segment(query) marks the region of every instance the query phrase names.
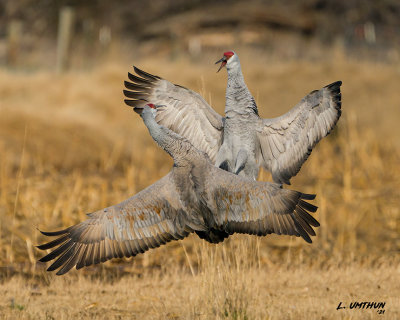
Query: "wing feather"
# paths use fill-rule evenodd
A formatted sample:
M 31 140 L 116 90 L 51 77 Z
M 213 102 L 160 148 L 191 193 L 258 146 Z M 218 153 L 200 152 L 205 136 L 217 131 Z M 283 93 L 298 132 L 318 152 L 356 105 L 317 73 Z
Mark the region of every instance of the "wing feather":
M 314 146 L 334 128 L 341 114 L 341 95 L 340 91 L 341 81 L 337 81 L 321 89 L 312 92 L 300 101 L 300 103 L 287 113 L 282 116 L 272 119 L 263 119 L 260 127 L 257 131 L 257 135 L 260 143 L 260 151 L 258 157 L 264 168 L 272 173 L 273 180 L 278 183 L 283 183 L 290 184 L 290 179 L 297 174 L 303 164 L 310 154 Z
M 308 213 L 315 212 L 318 208 L 304 200 L 313 200 L 315 196 L 295 191 L 281 188 L 279 184 L 255 181 L 243 178 L 217 168 L 210 166 L 208 177 L 207 199 L 207 206 L 213 214 L 215 228 L 226 232 L 230 234 L 235 232 L 262 235 L 266 235 L 272 233 L 288 235 L 300 236 L 307 242 L 311 243 L 310 236 L 315 236 L 315 232 L 311 226 L 318 227 L 319 222 Z
M 222 143 L 223 133 L 223 121 L 221 116 L 213 110 L 210 106 L 198 93 L 186 88 L 172 83 L 157 76 L 152 75 L 138 68 L 134 67 L 135 75 L 128 73 L 128 77 L 132 82 L 125 81 L 125 87 L 129 90 L 124 90 L 124 94 L 128 99 L 124 100 L 127 105 L 135 108 L 135 110 L 143 108 L 149 102 L 163 107 L 158 108 L 156 118 L 157 122 L 178 134 L 188 139 L 194 147 L 208 154 L 214 164 L 218 151 Z
M 58 238 L 38 247 L 44 250 L 59 246 L 51 252 L 40 259 L 41 263 L 55 260 L 47 271 L 52 271 L 59 268 L 57 275 L 64 274 L 76 265 L 77 269 L 102 262 L 117 257 L 129 257 L 144 252 L 150 248 L 155 248 L 173 239 L 182 239 L 194 230 L 187 225 L 194 225 L 189 222 L 190 218 L 180 206 L 179 196 L 175 194 L 172 178 L 169 174 L 145 190 L 117 205 L 89 214 L 87 220 L 64 230 L 56 232 L 41 232 L 49 236 L 58 236 Z M 183 215 L 177 218 L 178 215 Z

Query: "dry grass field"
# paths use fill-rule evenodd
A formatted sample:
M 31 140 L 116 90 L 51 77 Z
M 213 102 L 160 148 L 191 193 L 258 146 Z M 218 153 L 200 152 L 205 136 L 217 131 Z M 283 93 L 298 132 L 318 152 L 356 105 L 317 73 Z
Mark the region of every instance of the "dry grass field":
M 0 296 L 0 319 L 202 319 L 351 319 L 400 318 L 400 236 L 400 66 L 348 60 L 342 57 L 325 61 L 276 61 L 260 55 L 255 61 L 251 54 L 239 52 L 248 86 L 257 100 L 261 116 L 273 117 L 287 111 L 309 92 L 336 80 L 342 80 L 343 114 L 334 132 L 319 144 L 292 183 L 291 188 L 318 195 L 314 203 L 320 207 L 315 216 L 322 223 L 311 246 L 298 238 L 271 236 L 264 238 L 235 235 L 220 245 L 210 245 L 193 236 L 128 260 L 117 260 L 59 277 L 46 273 L 44 264 L 35 263 L 42 254 L 34 246 L 44 241 L 37 229 L 53 230 L 85 220 L 85 213 L 119 202 L 159 179 L 171 169 L 172 161 L 152 140 L 139 117 L 123 104 L 123 81 L 129 68 L 129 63 L 106 64 L 89 71 L 73 71 L 60 75 L 43 71 L 29 73 L 0 70 Z M 218 112 L 223 113 L 226 78 L 225 71 L 215 75 L 217 55 L 198 62 L 158 59 L 134 61 L 139 67 L 202 93 Z M 339 303 L 348 304 L 355 301 L 386 301 L 385 313 L 381 316 L 374 310 L 335 310 Z M 269 175 L 262 171 L 260 179 L 270 180 Z

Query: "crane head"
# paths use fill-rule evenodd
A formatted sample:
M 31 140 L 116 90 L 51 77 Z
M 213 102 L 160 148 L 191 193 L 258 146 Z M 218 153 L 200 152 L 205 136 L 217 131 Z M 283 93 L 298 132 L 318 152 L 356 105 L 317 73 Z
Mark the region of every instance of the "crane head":
M 147 106 L 148 107 L 151 109 L 148 111 L 156 112 L 157 107 L 153 104 L 151 103 L 146 104 L 144 107 L 136 107 L 133 109 L 137 114 L 142 115 L 142 114 L 145 110 Z M 152 109 L 154 110 L 151 110 Z
M 231 51 L 226 51 L 228 52 L 224 52 L 223 57 L 214 64 L 222 63 L 221 64 L 217 72 L 219 72 L 227 63 L 230 58 L 235 55 L 235 53 Z

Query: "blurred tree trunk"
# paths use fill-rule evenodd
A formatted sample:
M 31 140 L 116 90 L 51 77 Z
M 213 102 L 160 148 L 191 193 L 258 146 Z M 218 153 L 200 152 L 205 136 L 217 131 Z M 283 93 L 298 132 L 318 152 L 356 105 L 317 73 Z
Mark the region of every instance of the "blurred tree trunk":
M 18 62 L 18 56 L 20 48 L 21 39 L 22 31 L 22 22 L 18 20 L 11 20 L 8 27 L 7 33 L 7 52 L 6 57 L 7 65 L 13 67 L 17 66 Z
M 57 55 L 56 72 L 60 73 L 68 69 L 69 65 L 70 44 L 73 31 L 74 13 L 74 9 L 70 7 L 64 7 L 60 9 L 59 24 L 57 44 Z

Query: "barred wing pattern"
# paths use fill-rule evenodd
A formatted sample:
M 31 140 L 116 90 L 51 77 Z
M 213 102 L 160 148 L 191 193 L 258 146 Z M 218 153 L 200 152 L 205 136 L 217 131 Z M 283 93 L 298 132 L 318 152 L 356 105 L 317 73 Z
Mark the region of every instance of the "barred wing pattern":
M 314 146 L 333 129 L 341 114 L 341 95 L 340 91 L 341 81 L 337 81 L 319 90 L 313 91 L 300 101 L 300 103 L 284 115 L 273 119 L 263 119 L 261 128 L 259 128 L 257 134 L 261 148 L 258 158 L 263 167 L 272 173 L 273 180 L 278 183 L 283 183 L 290 184 L 290 178 L 296 175 L 310 154 Z
M 205 100 L 197 93 L 184 87 L 174 84 L 157 76 L 152 75 L 139 69 L 134 66 L 135 75 L 128 73 L 128 77 L 132 82 L 125 81 L 125 87 L 130 90 L 124 90 L 124 94 L 128 99 L 124 100 L 127 105 L 133 107 L 137 111 L 150 102 L 156 105 L 161 105 L 157 109 L 156 121 L 176 133 L 188 139 L 193 146 L 207 154 L 213 163 L 215 163 L 217 153 L 222 143 L 223 127 L 223 118 L 211 108 Z
M 42 262 L 55 261 L 47 270 L 52 271 L 60 268 L 56 275 L 63 275 L 76 265 L 76 269 L 109 260 L 116 257 L 120 258 L 134 256 L 173 240 L 182 239 L 187 236 L 193 231 L 185 213 L 179 206 L 179 197 L 171 192 L 174 188 L 169 174 L 157 182 L 134 196 L 114 206 L 89 214 L 89 219 L 69 228 L 56 232 L 41 232 L 47 236 L 59 236 L 55 240 L 37 247 L 42 250 L 51 249 L 58 245 L 60 246 L 38 261 Z
M 305 194 L 295 191 L 281 188 L 278 184 L 273 183 L 252 181 L 218 169 L 212 169 L 211 179 L 208 204 L 214 214 L 216 227 L 221 229 L 230 234 L 235 233 L 241 233 L 252 234 L 262 236 L 273 233 L 278 234 L 300 236 L 308 243 L 312 242 L 310 236 L 316 235 L 312 227 L 319 227 L 319 222 L 308 213 L 315 212 L 318 208 L 304 200 L 314 200 L 315 195 Z

